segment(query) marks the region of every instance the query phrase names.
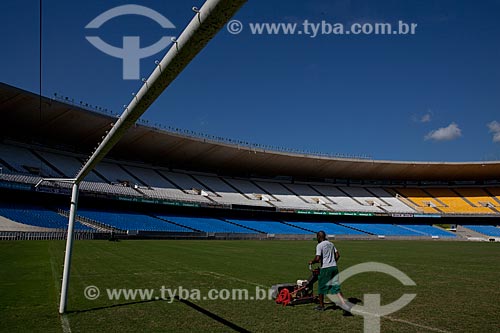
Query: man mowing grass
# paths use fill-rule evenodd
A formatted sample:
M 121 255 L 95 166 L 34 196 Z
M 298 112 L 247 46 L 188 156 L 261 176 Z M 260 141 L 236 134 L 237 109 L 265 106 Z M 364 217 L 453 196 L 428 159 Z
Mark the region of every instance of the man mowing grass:
M 315 307 L 315 310 L 321 311 L 325 311 L 324 302 L 325 294 L 334 294 L 338 296 L 340 303 L 337 305 L 346 311 L 350 311 L 349 307 L 348 307 L 340 290 L 340 285 L 338 277 L 339 271 L 338 273 L 337 262 L 341 256 L 333 243 L 327 240 L 326 235 L 324 231 L 319 231 L 317 234 L 318 245 L 316 247 L 316 254 L 314 259 L 308 262 L 310 263 L 308 264 L 321 263 L 320 273 L 318 279 L 319 306 Z

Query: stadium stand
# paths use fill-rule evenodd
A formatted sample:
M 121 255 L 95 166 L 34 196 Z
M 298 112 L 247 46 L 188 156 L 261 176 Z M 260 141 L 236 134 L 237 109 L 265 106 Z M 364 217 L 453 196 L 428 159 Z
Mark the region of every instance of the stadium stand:
M 498 202 L 483 189 L 481 188 L 457 188 L 456 192 L 477 207 L 490 207 L 488 208 L 500 207 L 500 202 Z
M 22 174 L 6 174 L 2 173 L 0 176 L 0 179 L 10 182 L 14 183 L 29 184 L 35 184 L 43 178 L 39 176 L 28 175 Z
M 293 209 L 302 210 L 391 214 L 401 213 L 452 214 L 500 214 L 500 189 L 495 187 L 485 188 L 476 187 L 438 188 L 397 187 L 393 188 L 327 185 L 319 183 L 273 181 L 251 178 L 246 179 L 223 177 L 207 174 L 172 171 L 145 165 L 139 167 L 137 163 L 118 162 L 108 159 L 91 172 L 81 186 L 81 190 L 91 193 L 194 203 L 266 207 L 287 210 Z M 0 144 L 1 161 L 4 161 L 0 179 L 12 182 L 35 185 L 44 177 L 71 177 L 77 172 L 83 157 L 72 153 L 65 153 L 52 149 L 19 145 L 8 142 Z M 71 189 L 67 184 L 42 182 L 45 186 Z
M 358 230 L 352 229 L 345 226 L 334 223 L 324 222 L 296 222 L 286 221 L 287 224 L 290 224 L 295 226 L 309 231 L 315 233 L 321 230 L 325 231 L 326 235 L 368 235 Z
M 484 235 L 495 237 L 500 237 L 500 228 L 494 226 L 488 225 L 463 225 L 463 227 L 467 228 Z
M 48 177 L 56 177 L 61 176 L 48 165 L 38 158 L 31 152 L 28 149 L 11 145 L 8 145 L 0 143 L 0 155 L 2 159 L 15 169 L 14 171 L 21 172 L 19 173 L 35 174 Z
M 57 166 L 60 171 L 63 172 L 64 176 L 70 178 L 75 176 L 81 167 L 82 163 L 76 158 L 72 156 L 39 150 L 36 152 L 40 155 L 53 165 Z M 92 170 L 86 178 L 86 181 L 99 182 L 103 182 L 103 178 L 98 177 Z
M 142 193 L 147 197 L 165 200 L 169 200 L 186 201 L 200 203 L 208 203 L 211 201 L 201 195 L 195 194 L 189 194 L 182 191 L 176 188 L 172 184 L 172 188 L 158 188 L 154 187 L 150 188 L 139 188 L 138 191 Z
M 43 228 L 58 229 L 67 229 L 68 219 L 54 211 L 38 206 L 17 204 L 16 205 L 1 203 L 0 206 L 0 215 L 12 221 L 24 224 Z M 92 230 L 92 228 L 75 221 L 75 230 Z
M 110 183 L 120 183 L 137 184 L 139 181 L 125 171 L 118 164 L 102 162 L 96 166 L 95 170 L 102 176 Z
M 367 205 L 363 205 L 347 195 L 338 188 L 333 186 L 325 185 L 313 185 L 312 187 L 317 191 L 334 203 L 335 204 L 328 204 L 328 206 L 334 210 L 339 211 L 347 211 L 370 212 L 374 212 L 382 213 L 383 211 L 379 208 L 375 206 L 366 204 Z
M 367 188 L 367 191 L 371 192 L 372 194 L 376 196 L 386 204 L 382 208 L 386 211 L 392 213 L 414 213 L 415 211 L 397 198 L 393 196 L 383 188 Z M 365 200 L 371 200 L 369 198 Z
M 80 188 L 85 191 L 97 193 L 105 193 L 117 195 L 129 196 L 133 196 L 137 197 L 140 196 L 140 193 L 130 187 L 119 184 L 114 185 L 101 182 L 89 182 L 85 181 L 81 183 Z
M 400 226 L 392 224 L 378 224 L 356 223 L 339 223 L 344 226 L 362 231 L 366 233 L 375 235 L 384 236 L 421 236 L 423 235 L 419 232 L 404 228 Z
M 249 199 L 243 195 L 226 183 L 221 179 L 217 177 L 195 175 L 194 178 L 209 188 L 214 191 L 215 195 L 212 199 L 217 202 L 221 203 L 230 204 L 246 205 L 265 206 L 270 206 L 266 203 L 261 201 L 253 201 Z
M 491 214 L 495 212 L 487 207 L 474 207 L 462 197 L 452 190 L 445 188 L 432 188 L 425 190 L 430 194 L 437 200 L 442 204 L 438 207 L 442 212 L 449 213 L 455 213 L 478 214 Z
M 7 218 L 0 215 L 0 233 L 3 232 L 8 231 L 6 232 L 12 231 L 31 232 L 29 231 L 40 232 L 49 232 L 54 230 L 54 229 L 39 227 L 34 226 L 20 223 L 13 221 Z M 0 236 L 0 241 L 2 238 L 0 234 Z
M 143 184 L 149 187 L 162 188 L 176 188 L 171 183 L 159 174 L 156 170 L 151 168 L 123 165 L 123 168 L 135 176 L 135 178 L 140 180 L 142 184 Z
M 228 219 L 229 222 L 243 226 L 252 229 L 269 234 L 310 234 L 310 231 L 306 231 L 302 229 L 293 227 L 289 225 L 280 222 L 274 221 L 250 220 L 232 219 Z
M 281 184 L 276 182 L 256 181 L 255 183 L 258 187 L 262 188 L 265 192 L 277 200 L 271 203 L 277 207 L 285 208 L 306 209 L 326 209 L 320 205 L 316 205 L 310 204 L 303 200 L 286 188 Z
M 447 237 L 452 238 L 457 236 L 451 232 L 446 231 L 430 225 L 418 225 L 414 224 L 410 225 L 402 224 L 397 226 L 408 229 L 422 234 L 422 235 L 429 236 Z
M 492 196 L 498 204 L 495 206 L 500 206 L 500 188 L 487 188 L 487 190 Z
M 192 217 L 186 217 L 167 215 L 156 215 L 161 219 L 179 224 L 195 230 L 211 233 L 256 233 L 258 232 L 239 226 L 217 219 L 210 218 Z
M 78 209 L 78 215 L 88 218 L 113 227 L 123 230 L 157 231 L 174 232 L 192 232 L 192 230 L 146 215 L 134 212 L 101 211 L 84 209 Z
M 411 236 L 437 236 L 443 238 L 452 238 L 456 237 L 453 233 L 428 225 L 404 224 L 399 225 L 389 224 L 345 223 L 284 221 L 282 222 L 266 220 L 232 219 L 223 220 L 210 218 L 192 217 L 185 217 L 169 215 L 159 215 L 158 218 L 135 212 L 107 211 L 79 208 L 78 215 L 118 229 L 125 230 L 178 232 L 189 232 L 198 231 L 210 233 L 241 233 L 294 234 L 313 234 L 322 229 L 329 235 L 358 235 Z M 62 229 L 67 229 L 67 217 L 60 215 L 54 211 L 41 207 L 30 205 L 15 205 L 2 203 L 0 207 L 0 216 L 12 221 L 39 228 Z M 488 236 L 500 237 L 500 228 L 489 226 L 466 225 L 465 227 Z M 75 226 L 76 230 L 89 231 L 93 229 L 76 221 Z
M 480 207 L 488 207 L 492 208 L 496 207 L 500 207 L 500 202 L 497 202 L 492 196 L 487 193 L 485 189 L 479 188 L 457 188 L 455 191 L 475 206 Z
M 218 196 L 209 189 L 200 183 L 190 175 L 185 173 L 164 171 L 165 170 L 160 170 L 160 173 L 165 177 L 173 184 L 186 193 L 191 194 L 197 194 L 202 191 L 209 197 L 214 197 Z
M 442 205 L 431 196 L 421 189 L 415 188 L 399 188 L 394 190 L 399 194 L 403 196 L 413 204 L 416 208 L 420 210 L 424 213 L 437 214 L 442 213 L 437 207 Z
M 76 229 L 97 239 L 112 231 L 124 235 L 120 230 L 146 231 L 147 237 L 231 238 L 270 238 L 269 234 L 290 235 L 287 239 L 307 239 L 320 229 L 330 235 L 375 239 L 377 235 L 411 237 L 430 237 L 486 240 L 485 235 L 498 237 L 500 228 L 490 225 L 500 214 L 500 180 L 498 176 L 499 162 L 440 163 L 362 160 L 311 154 L 298 155 L 287 149 L 278 154 L 269 147 L 201 135 L 192 136 L 179 129 L 151 127 L 143 121 L 129 131 L 107 156 L 80 184 L 80 195 L 86 209 L 79 207 Z M 0 83 L 0 108 L 4 114 L 0 146 L 0 226 L 21 233 L 42 232 L 47 229 L 62 240 L 67 226 L 67 198 L 71 193 L 71 182 L 43 178 L 73 178 L 96 144 L 116 120 L 114 116 L 106 115 L 45 97 L 44 118 L 40 119 L 34 106 L 39 104 L 40 96 Z M 456 225 L 455 234 L 429 224 L 438 220 L 442 223 Z M 141 212 L 162 212 L 158 217 Z M 48 207 L 61 207 L 58 213 Z M 142 233 L 128 233 L 134 238 Z M 205 217 L 186 217 L 191 214 Z
M 225 180 L 232 186 L 249 199 L 252 200 L 252 206 L 256 203 L 253 201 L 264 201 L 262 202 L 276 201 L 276 199 L 270 195 L 266 194 L 265 191 L 260 188 L 252 182 L 250 180 L 226 178 Z M 267 206 L 271 207 L 271 204 L 264 204 Z
M 283 185 L 292 191 L 302 199 L 310 204 L 314 204 L 317 209 L 329 209 L 327 204 L 333 204 L 331 201 L 323 196 L 307 184 L 301 184 L 293 183 L 291 184 L 287 184 Z
M 379 207 L 384 206 L 388 206 L 388 204 L 382 201 L 369 192 L 365 189 L 360 187 L 339 187 L 339 189 L 348 195 L 356 201 L 362 205 L 375 206 Z
M 211 201 L 205 198 L 205 197 L 191 191 L 184 191 L 180 189 L 167 179 L 156 169 L 125 165 L 122 167 L 130 173 L 145 186 L 139 186 L 135 189 L 147 197 L 165 200 L 176 200 L 194 202 L 207 203 Z

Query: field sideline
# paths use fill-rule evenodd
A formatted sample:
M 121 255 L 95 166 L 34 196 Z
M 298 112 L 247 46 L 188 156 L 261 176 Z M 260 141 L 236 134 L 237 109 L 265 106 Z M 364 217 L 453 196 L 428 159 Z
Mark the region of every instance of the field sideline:
M 252 331 L 317 331 L 326 329 L 354 332 L 362 332 L 363 317 L 344 317 L 339 309 L 318 313 L 312 310 L 313 304 L 283 308 L 268 300 L 256 301 L 206 300 L 194 301 L 190 304 L 177 301 L 156 300 L 144 301 L 109 300 L 105 292 L 106 288 L 144 288 L 157 290 L 163 286 L 170 288 L 200 289 L 202 293 L 212 289 L 248 289 L 251 295 L 257 286 L 266 286 L 308 278 L 306 263 L 314 254 L 315 241 L 76 241 L 75 245 L 67 315 L 63 320 L 57 315 L 64 246 L 62 241 L 0 242 L 0 306 L 1 330 L 8 332 L 34 331 L 55 332 L 69 329 L 73 332 L 134 331 L 229 331 L 236 329 Z M 364 273 L 350 279 L 342 287 L 345 296 L 363 299 L 364 293 L 381 293 L 383 305 L 392 302 L 405 293 L 417 293 L 416 299 L 403 309 L 382 320 L 382 332 L 499 332 L 500 323 L 500 245 L 491 243 L 411 241 L 339 241 L 335 243 L 341 252 L 340 269 L 368 261 L 382 262 L 400 269 L 416 282 L 417 287 L 404 287 L 395 279 L 380 273 Z M 101 290 L 101 297 L 92 301 L 84 298 L 84 289 L 92 284 Z

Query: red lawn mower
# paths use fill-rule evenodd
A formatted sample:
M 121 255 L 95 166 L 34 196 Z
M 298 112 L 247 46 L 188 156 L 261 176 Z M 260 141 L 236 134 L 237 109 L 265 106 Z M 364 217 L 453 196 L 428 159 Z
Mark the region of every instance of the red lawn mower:
M 309 264 L 308 268 L 312 275 L 306 280 L 297 280 L 296 284 L 290 283 L 279 284 L 271 286 L 271 294 L 276 303 L 285 306 L 292 306 L 300 304 L 317 303 L 318 301 L 318 297 L 314 295 L 313 288 L 314 288 L 314 284 L 318 279 L 320 268 Z

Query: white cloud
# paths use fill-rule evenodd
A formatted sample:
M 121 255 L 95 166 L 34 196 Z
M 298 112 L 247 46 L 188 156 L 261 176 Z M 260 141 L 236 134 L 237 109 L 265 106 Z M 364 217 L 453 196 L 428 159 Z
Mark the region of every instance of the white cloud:
M 417 123 L 426 123 L 431 122 L 433 114 L 433 113 L 430 109 L 429 111 L 422 115 L 414 115 L 412 116 L 412 120 Z
M 421 117 L 420 122 L 422 123 L 426 123 L 431 121 L 432 115 L 429 113 L 427 113 Z
M 425 140 L 444 141 L 449 141 L 454 140 L 462 136 L 462 132 L 458 125 L 454 122 L 449 125 L 430 132 L 425 136 Z
M 490 133 L 493 133 L 493 142 L 499 143 L 500 141 L 500 122 L 496 121 L 493 121 L 487 124 Z

